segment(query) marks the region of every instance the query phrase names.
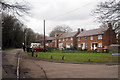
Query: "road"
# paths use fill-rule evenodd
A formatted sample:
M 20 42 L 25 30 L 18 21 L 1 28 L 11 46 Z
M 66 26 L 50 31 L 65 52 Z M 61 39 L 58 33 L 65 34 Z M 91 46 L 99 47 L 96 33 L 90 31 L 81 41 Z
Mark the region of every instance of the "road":
M 46 74 L 47 78 L 118 78 L 118 65 L 114 65 L 98 64 L 80 64 L 64 63 L 58 63 L 52 62 L 42 61 L 38 59 L 34 59 L 30 58 L 31 59 L 27 58 L 24 58 L 24 60 L 23 58 L 21 62 L 22 66 L 22 67 L 27 68 L 30 70 L 26 73 L 30 76 L 36 78 L 40 78 L 41 76 L 37 74 L 42 74 L 39 72 L 42 72 L 40 68 L 42 67 L 44 70 Z
M 36 65 L 37 64 L 43 67 L 47 74 L 47 77 L 50 78 L 118 78 L 118 65 L 114 65 L 110 66 L 102 64 L 78 64 L 62 63 L 47 62 L 43 61 L 36 61 Z
M 53 62 L 41 61 L 40 59 L 32 58 L 28 56 L 27 55 L 26 53 L 22 52 L 21 51 L 18 57 L 20 57 L 20 78 L 118 78 L 118 65 L 113 65 L 97 64 L 80 64 L 64 63 L 57 63 Z M 4 52 L 3 59 L 3 78 L 4 78 L 8 77 L 6 78 L 12 77 L 12 78 L 16 77 L 15 68 L 16 70 L 16 61 L 17 63 L 16 59 L 17 59 L 16 53 L 20 51 L 18 48 L 17 50 L 13 50 L 6 52 Z

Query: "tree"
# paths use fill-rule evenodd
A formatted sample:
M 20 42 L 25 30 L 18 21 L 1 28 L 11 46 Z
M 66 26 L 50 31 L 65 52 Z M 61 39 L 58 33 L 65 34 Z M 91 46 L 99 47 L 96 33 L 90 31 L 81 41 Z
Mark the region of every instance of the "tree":
M 31 43 L 35 41 L 36 39 L 36 34 L 31 28 L 27 28 L 26 31 L 26 44 L 27 46 L 32 44 Z
M 2 32 L 2 46 L 3 48 L 16 47 L 22 47 L 22 44 L 24 39 L 23 34 L 24 34 L 22 26 L 22 22 L 21 24 L 17 19 L 10 15 L 4 15 L 3 17 Z
M 50 37 L 54 37 L 56 33 L 63 33 L 72 31 L 72 30 L 69 26 L 65 25 L 61 25 L 57 26 L 51 31 L 49 35 Z
M 27 5 L 22 3 L 22 4 L 17 3 L 17 2 L 13 4 L 11 4 L 7 2 L 4 1 L 6 0 L 0 0 L 0 12 L 4 12 L 2 13 L 6 12 L 11 14 L 12 13 L 14 15 L 18 14 L 16 15 L 20 16 L 24 15 L 21 13 L 27 13 L 28 15 L 30 8 L 27 6 L 25 6 Z
M 96 9 L 95 9 L 93 14 L 94 14 L 98 22 L 100 22 L 105 25 L 107 24 L 105 23 L 112 23 L 113 28 L 117 34 L 120 29 L 120 1 L 118 0 L 111 0 L 109 1 L 101 2 L 98 4 Z

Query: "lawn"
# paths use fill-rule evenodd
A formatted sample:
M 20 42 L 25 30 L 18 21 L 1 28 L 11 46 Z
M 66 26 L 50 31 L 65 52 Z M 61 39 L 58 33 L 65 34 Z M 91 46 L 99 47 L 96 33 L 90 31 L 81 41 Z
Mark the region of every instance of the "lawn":
M 58 60 L 62 60 L 62 56 L 64 56 L 64 60 L 67 61 L 73 61 L 84 62 L 88 62 L 90 58 L 90 62 L 118 62 L 118 57 L 120 57 L 120 56 L 116 55 L 112 55 L 112 53 L 102 53 L 98 52 L 100 53 L 95 52 L 83 51 L 75 51 L 73 52 L 68 50 L 66 51 L 67 50 L 63 51 L 56 50 L 58 51 L 54 50 L 56 51 L 47 52 L 43 53 L 45 52 L 34 52 L 34 56 L 35 58 L 37 54 L 38 56 L 36 57 L 46 59 L 51 59 L 51 55 L 52 57 L 52 59 Z M 32 54 L 31 52 L 28 53 L 30 57 Z

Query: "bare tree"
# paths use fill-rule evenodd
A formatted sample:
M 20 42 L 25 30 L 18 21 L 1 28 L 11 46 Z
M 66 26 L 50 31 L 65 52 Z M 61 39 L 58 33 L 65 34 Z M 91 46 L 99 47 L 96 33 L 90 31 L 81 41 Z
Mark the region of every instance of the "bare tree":
M 55 35 L 55 33 L 63 33 L 72 31 L 72 29 L 67 25 L 59 25 L 55 27 L 50 33 L 50 37 L 54 37 Z
M 23 16 L 24 13 L 27 13 L 28 15 L 30 8 L 29 9 L 28 5 L 22 3 L 22 4 L 15 2 L 17 3 L 11 4 L 7 2 L 4 1 L 6 0 L 0 0 L 0 12 L 7 12 L 14 15 Z
M 93 13 L 97 20 L 99 22 L 103 23 L 104 27 L 106 24 L 106 23 L 110 23 L 108 22 L 112 23 L 113 28 L 117 34 L 120 29 L 120 1 L 118 0 L 109 0 L 111 1 L 100 2 L 97 6 L 97 7 L 94 11 L 94 13 Z

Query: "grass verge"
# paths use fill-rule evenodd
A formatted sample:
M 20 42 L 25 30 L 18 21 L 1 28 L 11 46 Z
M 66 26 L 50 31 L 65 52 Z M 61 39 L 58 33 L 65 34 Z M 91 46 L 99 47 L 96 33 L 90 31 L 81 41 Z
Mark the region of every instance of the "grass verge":
M 118 62 L 118 57 L 120 57 L 120 56 L 116 55 L 112 55 L 112 53 L 91 53 L 93 52 L 89 53 L 84 53 L 86 52 L 82 53 L 68 53 L 54 52 L 44 52 L 46 53 L 42 52 L 34 52 L 34 57 L 36 57 L 36 54 L 38 58 L 48 59 L 52 59 L 51 58 L 55 60 L 62 60 L 63 55 L 64 56 L 64 60 L 67 61 L 71 61 L 86 62 L 90 62 L 88 61 L 93 62 Z M 28 53 L 30 57 L 32 54 L 31 52 Z

